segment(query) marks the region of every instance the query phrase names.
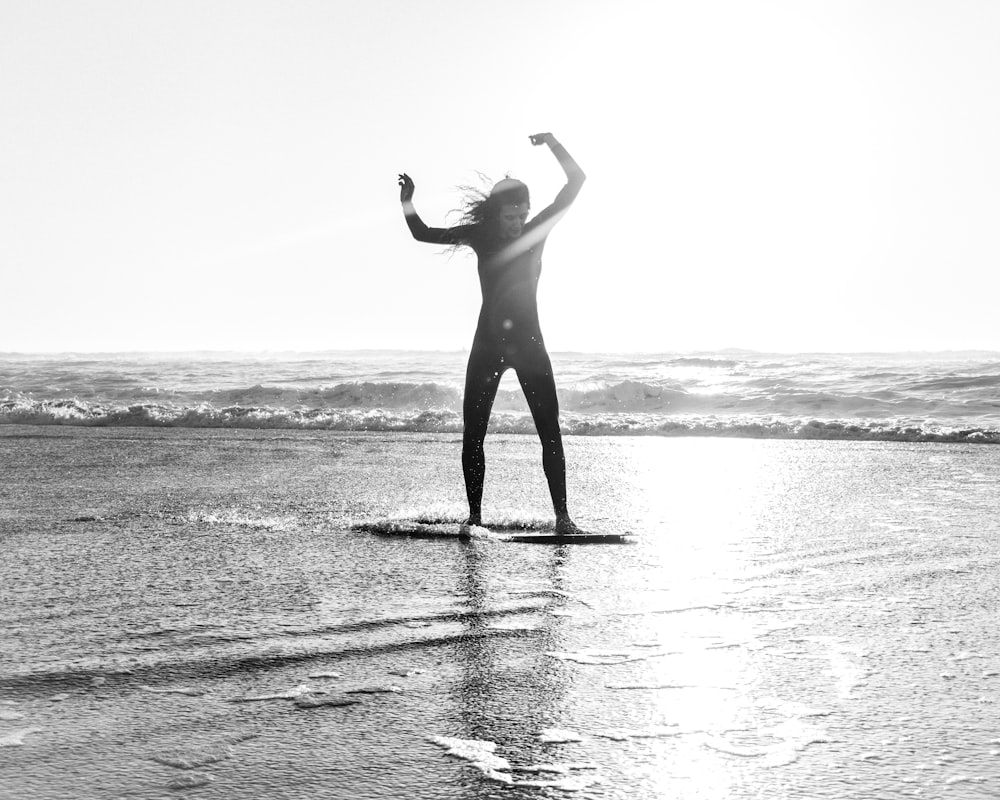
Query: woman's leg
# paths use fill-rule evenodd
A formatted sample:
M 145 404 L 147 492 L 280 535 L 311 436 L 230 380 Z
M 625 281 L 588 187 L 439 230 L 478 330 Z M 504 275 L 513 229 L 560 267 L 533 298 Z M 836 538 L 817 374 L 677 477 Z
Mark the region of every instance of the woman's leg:
M 559 424 L 559 409 L 555 383 L 549 358 L 546 351 L 542 350 L 526 364 L 519 365 L 517 369 L 518 379 L 527 400 L 543 448 L 543 465 L 556 517 L 556 530 L 560 533 L 580 532 L 568 515 L 565 458 Z
M 481 510 L 485 472 L 484 440 L 487 432 L 490 414 L 504 366 L 502 358 L 496 351 L 478 346 L 474 343 L 467 368 L 463 409 L 464 424 L 462 462 L 469 506 L 468 524 L 481 525 Z

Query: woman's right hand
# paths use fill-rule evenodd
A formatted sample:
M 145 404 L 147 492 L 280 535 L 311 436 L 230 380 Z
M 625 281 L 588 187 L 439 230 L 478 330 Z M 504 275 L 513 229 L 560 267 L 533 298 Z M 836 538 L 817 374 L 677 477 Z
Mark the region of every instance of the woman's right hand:
M 398 174 L 398 184 L 400 187 L 400 201 L 405 203 L 412 201 L 415 188 L 415 184 L 408 174 L 404 173 Z

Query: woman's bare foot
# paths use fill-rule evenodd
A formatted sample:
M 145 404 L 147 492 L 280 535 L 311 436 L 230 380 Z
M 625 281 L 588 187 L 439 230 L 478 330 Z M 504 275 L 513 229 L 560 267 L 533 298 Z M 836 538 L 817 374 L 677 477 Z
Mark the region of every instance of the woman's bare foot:
M 583 534 L 584 532 L 567 516 L 557 518 L 555 528 L 555 532 L 559 535 L 570 535 Z

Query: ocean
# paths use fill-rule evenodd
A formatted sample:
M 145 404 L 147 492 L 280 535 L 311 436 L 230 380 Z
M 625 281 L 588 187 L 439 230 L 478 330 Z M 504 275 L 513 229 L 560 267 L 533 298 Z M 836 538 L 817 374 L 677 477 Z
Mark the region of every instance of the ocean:
M 606 355 L 554 353 L 564 432 L 574 435 L 731 436 L 769 438 L 1000 443 L 1000 353 L 806 354 L 798 355 L 727 351 L 719 353 Z M 364 431 L 461 432 L 461 394 L 467 354 L 455 352 L 364 351 L 351 352 L 264 354 L 206 354 L 0 355 L 0 423 L 97 426 L 147 426 Z M 533 433 L 532 422 L 512 372 L 500 386 L 491 430 L 508 433 Z
M 491 537 L 420 539 L 372 534 L 371 523 L 431 521 L 447 532 L 464 518 L 459 401 L 465 357 L 460 353 L 2 355 L 0 359 L 0 696 L 0 799 L 347 798 L 511 799 L 808 798 L 986 798 L 1000 795 L 1000 646 L 995 631 L 1000 605 L 1000 525 L 995 510 L 1000 473 L 997 354 L 781 355 L 738 352 L 615 356 L 559 354 L 553 358 L 561 391 L 571 513 L 582 528 L 630 535 L 629 545 L 515 545 Z M 507 377 L 487 444 L 484 524 L 495 530 L 552 525 L 538 444 L 513 377 Z

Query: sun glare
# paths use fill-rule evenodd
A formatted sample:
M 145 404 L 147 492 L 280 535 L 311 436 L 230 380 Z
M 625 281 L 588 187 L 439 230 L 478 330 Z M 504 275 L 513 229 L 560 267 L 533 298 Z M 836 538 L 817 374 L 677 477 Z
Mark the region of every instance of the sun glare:
M 721 612 L 745 587 L 765 513 L 785 484 L 785 467 L 772 457 L 777 451 L 761 441 L 687 438 L 661 440 L 651 449 L 646 441 L 637 443 L 630 462 L 635 467 L 629 478 L 647 505 L 637 510 L 658 546 L 650 566 L 645 615 L 649 621 L 645 639 L 662 644 L 673 653 L 669 658 L 651 659 L 647 678 L 651 721 L 671 725 L 692 736 L 664 740 L 656 773 L 666 795 L 683 786 L 688 797 L 719 797 L 740 777 L 724 768 L 715 750 L 728 747 L 725 732 L 742 729 L 755 714 L 749 690 L 760 681 L 746 651 L 757 639 L 753 620 Z M 658 451 L 661 447 L 672 451 L 667 458 Z

